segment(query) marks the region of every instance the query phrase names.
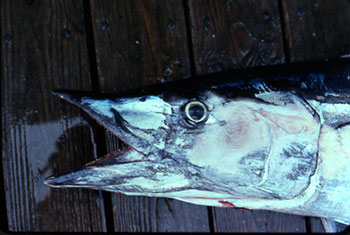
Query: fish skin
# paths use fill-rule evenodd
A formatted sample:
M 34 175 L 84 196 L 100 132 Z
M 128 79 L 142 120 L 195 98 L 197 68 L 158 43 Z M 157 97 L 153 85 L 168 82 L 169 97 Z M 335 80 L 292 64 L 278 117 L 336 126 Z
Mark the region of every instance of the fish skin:
M 331 62 L 321 62 L 274 66 L 207 75 L 203 77 L 182 80 L 116 95 L 97 95 L 75 91 L 54 91 L 55 95 L 79 107 L 99 123 L 130 146 L 125 150 L 114 152 L 87 165 L 77 171 L 47 178 L 45 184 L 56 188 L 73 187 L 82 187 L 135 195 L 172 198 L 200 205 L 235 207 L 253 209 L 264 209 L 301 215 L 318 216 L 350 225 L 350 189 L 350 149 L 347 145 L 350 139 L 350 59 L 342 59 Z M 192 112 L 202 115 L 203 121 L 196 124 L 186 112 L 186 107 L 197 106 Z

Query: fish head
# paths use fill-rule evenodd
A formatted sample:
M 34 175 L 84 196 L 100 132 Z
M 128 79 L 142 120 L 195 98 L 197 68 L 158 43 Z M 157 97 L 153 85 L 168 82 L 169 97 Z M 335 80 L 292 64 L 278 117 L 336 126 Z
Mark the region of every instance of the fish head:
M 273 135 L 273 129 L 284 125 L 289 126 L 293 129 L 299 123 L 293 123 L 293 118 L 288 121 L 288 113 L 300 113 L 300 117 L 309 115 L 302 104 L 290 97 L 272 93 L 273 97 L 251 96 L 234 90 L 240 85 L 230 83 L 226 85 L 201 87 L 196 89 L 185 87 L 182 91 L 178 89 L 170 90 L 163 89 L 159 92 L 140 94 L 131 93 L 124 95 L 112 96 L 104 95 L 96 96 L 69 91 L 62 91 L 54 93 L 59 97 L 79 107 L 99 123 L 129 146 L 126 150 L 111 153 L 88 164 L 79 171 L 57 176 L 49 177 L 45 182 L 48 186 L 57 187 L 85 187 L 123 193 L 130 195 L 140 195 L 170 197 L 174 198 L 178 195 L 192 197 L 197 197 L 203 195 L 222 198 L 231 196 L 242 197 L 258 195 L 269 198 L 269 190 L 254 189 L 264 178 L 267 159 L 270 153 Z M 311 123 L 314 118 L 310 117 Z
M 240 182 L 239 172 L 235 172 L 235 167 L 241 159 L 252 151 L 251 140 L 255 141 L 254 151 L 267 151 L 268 143 L 266 129 L 261 123 L 253 122 L 256 118 L 255 111 L 246 105 L 242 105 L 242 98 L 228 98 L 217 92 L 206 90 L 198 91 L 192 89 L 189 93 L 163 92 L 150 95 L 143 95 L 124 97 L 112 97 L 102 96 L 98 97 L 78 92 L 58 91 L 53 94 L 81 108 L 100 124 L 128 145 L 126 149 L 113 152 L 88 164 L 78 171 L 50 177 L 46 179 L 45 184 L 54 187 L 82 187 L 99 189 L 133 195 L 141 195 L 174 197 L 186 195 L 190 197 L 204 195 L 214 197 L 220 196 L 227 195 L 229 190 L 217 190 L 230 182 Z M 253 102 L 243 98 L 247 102 Z

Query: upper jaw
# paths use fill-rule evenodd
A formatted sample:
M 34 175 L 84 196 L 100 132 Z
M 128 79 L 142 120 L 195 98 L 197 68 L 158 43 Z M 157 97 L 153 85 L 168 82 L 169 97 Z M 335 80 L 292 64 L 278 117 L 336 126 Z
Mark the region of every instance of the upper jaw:
M 146 155 L 163 150 L 163 144 L 166 133 L 167 126 L 165 124 L 166 115 L 171 114 L 171 107 L 164 102 L 159 104 L 155 102 L 162 102 L 161 98 L 155 97 L 147 102 L 143 102 L 139 101 L 140 97 L 123 98 L 95 97 L 88 93 L 84 93 L 76 91 L 54 91 L 53 94 L 77 106 L 87 113 L 101 125 L 134 149 Z M 148 106 L 143 104 L 148 103 Z

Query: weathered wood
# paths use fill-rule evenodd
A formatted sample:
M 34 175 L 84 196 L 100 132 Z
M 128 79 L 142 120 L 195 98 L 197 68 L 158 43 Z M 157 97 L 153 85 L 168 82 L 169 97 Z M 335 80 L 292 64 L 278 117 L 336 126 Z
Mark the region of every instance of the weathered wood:
M 278 5 L 278 1 L 190 1 L 190 12 L 192 28 L 192 40 L 196 70 L 196 74 L 202 74 L 226 70 L 239 67 L 245 67 L 281 63 L 285 62 L 284 57 L 280 19 Z M 214 224 L 214 230 L 218 232 L 306 232 L 305 221 L 304 217 L 264 211 L 244 211 L 236 209 L 212 208 Z
M 285 25 L 285 33 L 287 45 L 287 49 L 290 57 L 290 62 L 298 61 L 328 59 L 336 58 L 350 53 L 350 29 L 348 26 L 350 23 L 350 2 L 347 0 L 329 1 L 325 0 L 310 0 L 292 1 L 282 0 L 283 14 Z
M 82 118 L 78 109 L 60 101 L 51 95 L 51 90 L 60 88 L 89 90 L 91 86 L 82 1 L 23 1 L 3 0 L 1 4 L 1 76 L 2 158 L 9 230 L 26 232 L 45 231 L 106 231 L 103 200 L 99 192 L 78 189 L 70 190 L 59 190 L 51 189 L 43 184 L 44 177 L 80 168 L 85 163 L 94 158 L 94 150 L 89 127 Z
M 308 230 L 313 233 L 325 233 L 325 231 L 322 225 L 320 218 L 314 217 L 307 217 L 306 220 L 306 222 L 308 226 Z
M 125 90 L 136 87 L 141 87 L 147 85 L 190 76 L 190 66 L 187 42 L 187 39 L 182 1 L 142 1 L 138 0 L 126 1 L 112 1 L 91 1 L 91 5 L 95 40 L 98 71 L 100 79 L 101 88 L 103 92 L 109 92 Z
M 281 4 L 283 12 L 282 17 L 283 17 L 287 58 L 285 60 L 292 62 L 312 60 L 328 59 L 337 58 L 345 54 L 350 54 L 350 29 L 348 26 L 350 23 L 350 2 L 345 0 L 336 1 L 318 0 L 312 0 L 290 1 L 282 0 Z M 308 229 L 314 233 L 321 233 L 325 232 L 324 228 L 321 222 L 320 218 L 312 217 L 307 218 Z M 346 230 L 346 226 L 336 222 L 338 232 Z
M 175 200 L 163 198 L 133 197 L 121 195 L 117 197 L 113 197 L 113 207 L 114 211 L 120 213 L 120 215 L 115 215 L 115 226 L 120 231 L 131 231 L 136 232 L 140 231 L 165 232 L 176 232 L 180 231 L 185 232 L 209 232 L 207 210 L 205 206 L 193 205 Z
M 229 209 L 217 208 L 213 210 L 214 216 L 214 227 L 215 231 L 220 232 L 263 232 L 267 233 L 274 232 L 293 232 L 297 233 L 306 232 L 305 221 L 299 216 L 288 214 L 284 214 L 275 212 L 258 210 L 257 211 L 243 210 L 235 210 L 233 214 Z
M 191 74 L 183 5 L 181 1 L 143 1 L 134 0 L 130 1 L 91 1 L 91 5 L 98 72 L 102 92 L 114 92 L 166 81 L 187 77 Z M 153 231 L 186 231 L 209 232 L 209 226 L 207 208 L 193 205 L 174 200 L 167 199 L 140 197 L 129 197 L 113 194 L 112 196 L 115 231 Z M 114 150 L 118 147 L 114 138 L 107 135 L 108 152 Z
M 197 74 L 202 74 L 220 71 L 240 67 L 245 67 L 259 65 L 275 64 L 284 62 L 284 56 L 279 14 L 277 1 L 215 1 L 202 0 L 198 1 L 190 1 L 190 11 L 192 27 L 192 39 L 196 70 Z

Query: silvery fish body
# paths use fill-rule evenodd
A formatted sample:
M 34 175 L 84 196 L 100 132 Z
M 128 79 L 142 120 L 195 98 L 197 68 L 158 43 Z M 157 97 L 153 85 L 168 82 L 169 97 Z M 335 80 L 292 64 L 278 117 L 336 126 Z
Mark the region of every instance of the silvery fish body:
M 173 82 L 140 91 L 133 91 L 115 96 L 107 95 L 96 96 L 88 93 L 62 91 L 55 94 L 81 108 L 102 125 L 130 146 L 125 149 L 111 153 L 88 164 L 80 170 L 47 179 L 45 183 L 53 187 L 83 187 L 122 193 L 129 195 L 138 195 L 173 198 L 191 203 L 211 206 L 270 210 L 301 215 L 324 217 L 350 225 L 350 61 L 344 59 L 329 63 L 325 62 L 277 66 L 227 72 Z

